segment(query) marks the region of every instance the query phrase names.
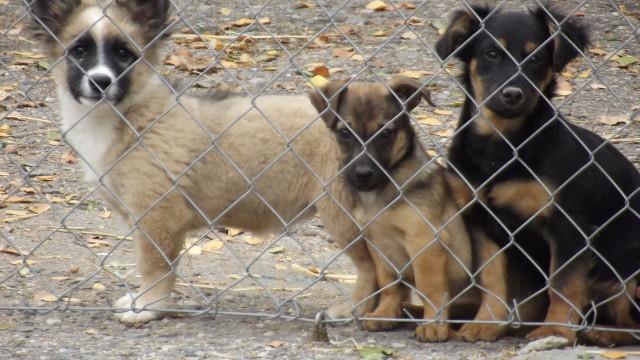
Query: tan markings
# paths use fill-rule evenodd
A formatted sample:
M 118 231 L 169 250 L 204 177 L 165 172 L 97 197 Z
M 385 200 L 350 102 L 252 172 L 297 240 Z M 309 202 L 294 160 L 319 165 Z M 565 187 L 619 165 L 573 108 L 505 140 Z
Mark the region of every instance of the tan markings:
M 481 108 L 480 115 L 474 120 L 474 129 L 477 134 L 486 136 L 490 135 L 499 137 L 499 134 L 506 134 L 512 131 L 514 131 L 521 127 L 524 121 L 524 117 L 520 117 L 512 119 L 506 119 L 502 118 L 494 112 L 484 106 Z
M 532 42 L 527 42 L 524 46 L 523 51 L 525 56 L 527 56 L 535 51 L 539 46 L 539 45 Z
M 481 78 L 478 73 L 477 69 L 478 65 L 477 60 L 478 59 L 472 58 L 469 64 L 469 74 L 471 82 L 474 99 L 477 103 L 481 103 L 485 97 L 485 93 L 484 84 Z
M 408 149 L 408 143 L 409 139 L 405 131 L 399 131 L 397 134 L 393 144 L 390 162 L 392 168 L 404 155 L 405 155 Z
M 553 79 L 555 74 L 554 70 L 551 67 L 547 69 L 547 73 L 540 83 L 538 84 L 537 84 L 539 91 L 543 91 L 549 86 Z
M 506 39 L 502 38 L 498 39 L 498 41 L 502 47 L 506 50 L 506 49 L 508 45 L 508 43 Z
M 490 135 L 495 136 L 499 136 L 498 132 L 503 134 L 517 129 L 522 125 L 524 118 L 506 119 L 502 118 L 498 115 L 484 106 L 480 106 L 480 116 L 476 117 L 474 121 L 474 129 L 477 134 L 486 136 Z M 483 102 L 485 98 L 485 88 L 483 80 L 477 72 L 477 59 L 472 59 L 469 64 L 469 73 L 474 99 L 477 104 L 479 104 Z
M 465 206 L 473 200 L 473 190 L 469 187 L 465 181 L 456 174 L 449 172 L 447 175 L 447 180 L 451 188 L 454 201 L 457 206 L 461 208 Z
M 600 294 L 599 300 L 606 301 L 610 301 L 605 306 L 607 316 L 613 320 L 614 324 L 624 327 L 637 327 L 638 325 L 631 317 L 632 306 L 630 299 L 635 298 L 636 285 L 636 281 L 631 281 L 630 283 L 626 284 L 622 293 L 621 283 L 613 282 L 604 288 L 598 287 L 595 293 Z
M 497 184 L 492 187 L 488 195 L 493 205 L 510 208 L 520 216 L 527 219 L 536 214 L 540 211 L 540 216 L 547 217 L 551 215 L 553 208 L 550 204 L 551 200 L 551 195 L 556 188 L 552 184 L 544 182 L 542 184 L 537 180 L 532 180 L 525 180 L 509 181 Z
M 527 338 L 531 340 L 553 336 L 560 336 L 566 338 L 572 345 L 576 338 L 576 333 L 567 325 L 576 325 L 580 320 L 581 314 L 588 301 L 587 296 L 588 287 L 587 285 L 588 279 L 585 272 L 580 270 L 572 272 L 571 276 L 567 277 L 566 281 L 561 288 L 554 288 L 552 283 L 551 287 L 548 291 L 550 302 L 546 317 L 544 322 L 566 324 L 566 326 L 556 325 L 544 325 L 528 334 Z M 556 269 L 552 266 L 552 270 Z
M 447 28 L 445 35 L 447 40 L 448 49 L 452 52 L 464 41 L 460 39 L 465 39 L 468 37 L 471 24 L 477 22 L 476 17 L 473 13 L 467 11 L 466 16 L 461 17 Z
M 494 324 L 483 324 L 480 322 L 506 320 L 508 316 L 508 309 L 505 304 L 508 300 L 507 280 L 506 276 L 507 272 L 507 259 L 505 254 L 501 252 L 499 246 L 484 234 L 479 231 L 473 235 L 476 236 L 477 251 L 479 256 L 480 264 L 479 268 L 480 274 L 480 285 L 482 288 L 480 307 L 476 315 L 474 320 L 479 322 L 465 324 L 459 331 L 459 336 L 465 340 L 473 342 L 480 340 L 487 341 L 494 341 L 504 335 L 507 330 L 506 326 L 498 326 Z

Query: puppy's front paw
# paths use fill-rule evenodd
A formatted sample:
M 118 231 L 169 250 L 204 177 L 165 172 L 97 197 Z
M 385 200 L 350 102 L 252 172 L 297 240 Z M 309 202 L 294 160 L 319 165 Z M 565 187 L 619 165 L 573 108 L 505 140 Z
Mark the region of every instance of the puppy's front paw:
M 573 344 L 576 339 L 576 334 L 573 330 L 568 327 L 549 325 L 544 325 L 526 335 L 526 339 L 530 341 L 549 337 L 553 336 L 562 337 L 568 340 L 568 344 Z
M 433 323 L 431 324 L 423 325 L 419 325 L 416 329 L 416 336 L 419 341 L 424 342 L 431 342 L 429 343 L 438 342 L 446 341 L 449 337 L 449 324 L 437 324 Z
M 353 312 L 353 308 L 350 303 L 345 303 L 339 304 L 329 307 L 325 312 L 326 317 L 332 320 L 352 320 L 354 317 Z
M 117 300 L 114 305 L 115 308 L 130 309 L 130 310 L 123 312 L 116 312 L 114 316 L 119 321 L 126 324 L 143 324 L 153 320 L 157 320 L 162 318 L 167 314 L 164 312 L 156 311 L 152 310 L 166 307 L 168 301 L 160 301 L 148 306 L 144 301 L 144 299 L 136 294 L 127 294 Z
M 462 340 L 468 342 L 473 342 L 482 341 L 493 342 L 502 337 L 505 331 L 506 331 L 504 326 L 500 327 L 500 326 L 493 324 L 489 324 L 469 323 L 462 326 L 459 331 L 457 337 Z
M 394 313 L 385 313 L 375 312 L 373 313 L 364 314 L 363 318 L 364 317 L 369 318 L 380 318 L 380 320 L 375 319 L 371 320 L 362 320 L 362 327 L 367 330 L 372 331 L 386 331 L 394 329 L 397 325 L 397 321 L 387 320 L 381 320 L 386 319 L 398 318 L 398 315 Z

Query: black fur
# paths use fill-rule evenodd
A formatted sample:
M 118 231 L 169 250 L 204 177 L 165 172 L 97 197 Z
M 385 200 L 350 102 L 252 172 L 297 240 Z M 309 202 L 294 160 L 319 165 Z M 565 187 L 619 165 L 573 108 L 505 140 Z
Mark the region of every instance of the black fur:
M 580 53 L 589 44 L 587 28 L 575 20 L 542 7 L 530 12 L 502 12 L 482 6 L 472 8 L 473 12 L 456 11 L 445 34 L 436 44 L 437 54 L 443 59 L 453 56 L 461 60 L 466 68 L 461 80 L 471 97 L 481 90 L 488 96 L 483 103 L 466 97 L 448 160 L 451 166 L 483 195 L 463 214 L 471 232 L 485 233 L 501 247 L 508 246 L 509 275 L 518 274 L 523 282 L 537 282 L 539 289 L 545 285 L 545 276 L 525 259 L 531 258 L 546 272 L 554 273 L 549 285 L 562 294 L 581 273 L 585 273 L 587 303 L 603 301 L 603 295 L 595 290 L 620 284 L 616 274 L 628 283 L 635 284 L 634 275 L 640 268 L 640 199 L 637 193 L 640 186 L 640 176 L 632 164 L 613 146 L 594 133 L 570 123 L 556 112 L 550 101 L 556 86 L 555 74 Z M 539 215 L 531 219 L 520 215 L 511 208 L 494 204 L 491 195 L 494 187 L 519 181 L 542 179 L 554 189 L 550 215 Z M 481 120 L 480 108 L 483 106 L 505 125 L 500 133 L 481 133 L 475 123 Z M 507 88 L 519 90 L 522 100 L 515 105 L 508 95 Z M 522 52 L 528 43 L 546 44 L 530 53 Z M 602 316 L 597 321 L 612 323 L 613 319 Z M 502 39 L 506 44 L 499 45 L 487 32 L 498 40 Z M 474 80 L 481 85 L 482 89 L 474 89 Z M 523 272 L 511 272 L 517 265 Z

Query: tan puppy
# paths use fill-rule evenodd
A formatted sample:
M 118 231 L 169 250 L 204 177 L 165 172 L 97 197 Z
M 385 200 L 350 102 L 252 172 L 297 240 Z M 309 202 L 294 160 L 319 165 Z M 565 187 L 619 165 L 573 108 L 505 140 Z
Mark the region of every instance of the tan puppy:
M 95 0 L 52 0 L 32 2 L 31 8 L 35 18 L 32 29 L 53 67 L 52 72 L 58 86 L 65 138 L 84 161 L 88 182 L 101 185 L 103 197 L 123 216 L 134 231 L 137 268 L 142 278 L 140 292 L 121 297 L 114 305 L 127 310 L 116 315 L 121 321 L 128 323 L 146 322 L 164 316 L 160 309 L 171 308 L 169 297 L 175 282 L 174 271 L 188 231 L 218 225 L 237 227 L 255 232 L 282 231 L 297 221 L 317 211 L 330 234 L 351 255 L 359 274 L 353 300 L 359 314 L 372 311 L 376 297 L 367 298 L 376 290 L 375 270 L 364 242 L 351 242 L 359 236 L 359 230 L 347 214 L 353 207 L 351 191 L 345 189 L 340 178 L 333 180 L 340 167 L 335 141 L 306 96 L 265 96 L 253 101 L 247 98 L 204 99 L 175 94 L 152 68 L 159 60 L 160 39 L 167 30 L 170 1 L 164 0 L 155 2 L 116 0 L 104 8 Z M 348 315 L 353 309 L 348 305 L 334 308 L 328 313 L 335 317 Z
M 381 296 L 379 304 L 374 311 L 364 316 L 374 318 L 399 318 L 402 314 L 402 302 L 407 299 L 411 289 L 417 290 L 424 305 L 424 318 L 428 323 L 417 326 L 416 335 L 420 341 L 434 342 L 446 340 L 450 335 L 449 324 L 440 322 L 449 319 L 449 306 L 454 302 L 462 303 L 467 295 L 474 299 L 474 291 L 462 291 L 470 287 L 470 273 L 472 265 L 471 243 L 453 198 L 448 178 L 451 174 L 427 155 L 412 127 L 408 114 L 423 98 L 431 104 L 429 93 L 416 81 L 403 77 L 396 77 L 389 82 L 388 87 L 381 83 L 330 83 L 321 94 L 312 94 L 312 102 L 321 113 L 326 124 L 333 132 L 341 150 L 341 163 L 346 166 L 341 173 L 354 193 L 356 200 L 355 218 L 363 229 L 369 251 L 372 255 Z M 387 320 L 363 320 L 364 328 L 374 331 L 392 329 L 396 322 Z

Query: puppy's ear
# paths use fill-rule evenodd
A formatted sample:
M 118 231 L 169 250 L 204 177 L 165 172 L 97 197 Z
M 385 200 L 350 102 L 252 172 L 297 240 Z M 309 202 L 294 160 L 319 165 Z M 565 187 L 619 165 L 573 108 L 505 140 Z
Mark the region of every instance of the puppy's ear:
M 560 72 L 565 66 L 569 62 L 579 55 L 590 43 L 589 37 L 589 33 L 585 24 L 580 22 L 575 18 L 569 18 L 562 14 L 556 12 L 552 9 L 539 6 L 534 12 L 535 16 L 546 25 L 553 39 L 553 64 L 555 72 Z
M 80 0 L 33 0 L 30 5 L 31 14 L 35 17 L 29 24 L 29 29 L 34 38 L 38 41 L 44 43 L 55 41 L 54 36 L 59 34 L 60 30 L 65 24 L 66 20 L 70 18 L 72 13 L 80 4 Z
M 346 80 L 339 80 L 331 82 L 324 87 L 312 91 L 309 95 L 311 102 L 320 114 L 323 120 L 328 128 L 333 128 L 337 120 L 337 116 L 342 98 L 347 91 Z
M 437 55 L 443 60 L 455 52 L 455 56 L 463 61 L 469 61 L 469 51 L 465 51 L 466 49 L 459 47 L 480 29 L 480 20 L 484 19 L 493 9 L 488 7 L 476 6 L 472 6 L 470 10 L 458 10 L 453 15 L 451 21 L 442 37 L 438 40 L 435 46 Z
M 418 82 L 406 76 L 396 76 L 389 81 L 389 86 L 396 95 L 405 102 L 407 111 L 410 111 L 416 107 L 420 102 L 423 97 L 431 106 L 435 106 L 430 97 L 430 92 Z
M 170 0 L 159 0 L 155 1 L 143 0 L 116 0 L 116 4 L 127 11 L 134 22 L 143 26 L 145 30 L 146 40 L 150 41 L 165 30 L 169 24 L 170 4 Z

